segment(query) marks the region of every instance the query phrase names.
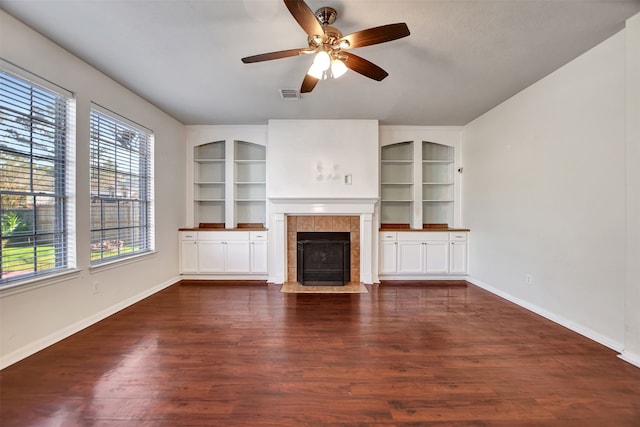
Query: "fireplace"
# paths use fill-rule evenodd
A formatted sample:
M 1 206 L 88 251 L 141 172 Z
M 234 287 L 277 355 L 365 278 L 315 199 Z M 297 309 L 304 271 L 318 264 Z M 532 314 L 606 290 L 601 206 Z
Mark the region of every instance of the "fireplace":
M 372 284 L 374 277 L 374 269 L 373 256 L 375 252 L 374 244 L 377 240 L 377 230 L 374 226 L 373 215 L 378 198 L 335 199 L 319 198 L 313 199 L 269 198 L 269 210 L 272 215 L 270 223 L 270 244 L 273 248 L 269 282 L 278 284 L 297 281 L 297 232 L 314 232 L 325 231 L 350 233 L 350 282 Z
M 317 286 L 326 285 L 344 285 L 350 281 L 350 251 L 350 232 L 298 232 L 296 249 L 297 253 L 297 281 L 303 285 L 313 285 Z

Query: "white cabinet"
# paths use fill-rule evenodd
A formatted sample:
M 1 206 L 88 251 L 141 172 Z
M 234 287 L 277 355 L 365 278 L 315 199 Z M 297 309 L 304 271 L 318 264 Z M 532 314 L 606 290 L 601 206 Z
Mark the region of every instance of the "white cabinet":
M 398 251 L 397 242 L 397 233 L 393 232 L 382 232 L 380 235 L 380 273 L 385 274 L 392 274 L 397 272 L 397 255 Z
M 182 231 L 180 233 L 181 247 L 181 274 L 198 274 L 203 275 L 210 274 L 243 275 L 267 273 L 267 231 Z
M 434 276 L 463 275 L 467 274 L 467 238 L 468 232 L 430 231 L 382 231 L 380 235 L 380 275 L 385 277 L 394 277 L 407 279 Z
M 180 255 L 180 262 L 181 272 L 186 273 L 197 273 L 198 269 L 197 256 L 198 258 L 197 233 L 195 232 L 184 232 L 180 233 L 181 240 Z
M 468 250 L 467 239 L 468 233 L 464 232 L 452 232 L 450 235 L 450 272 L 456 274 L 467 274 L 468 270 L 467 256 Z
M 200 240 L 198 243 L 197 262 L 198 268 L 198 273 L 219 273 L 225 271 L 225 244 L 221 241 Z
M 424 264 L 424 243 L 420 240 L 422 237 L 421 233 L 401 232 L 398 235 L 398 272 L 403 274 L 416 273 L 422 273 Z
M 251 264 L 250 269 L 252 273 L 267 273 L 267 241 L 266 232 L 250 232 L 250 262 Z

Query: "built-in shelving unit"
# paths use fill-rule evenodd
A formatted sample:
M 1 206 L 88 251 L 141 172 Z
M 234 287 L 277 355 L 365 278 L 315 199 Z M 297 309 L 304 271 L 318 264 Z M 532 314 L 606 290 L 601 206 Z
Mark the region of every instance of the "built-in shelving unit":
M 225 186 L 226 182 L 225 175 L 225 166 L 226 162 L 225 149 L 225 141 L 217 141 L 194 147 L 194 219 L 196 224 L 204 222 L 209 223 L 225 223 Z
M 454 147 L 423 141 L 422 144 L 422 224 L 445 224 L 452 225 L 454 212 Z
M 386 139 L 381 146 L 380 223 L 381 227 L 404 229 L 413 229 L 455 227 L 459 212 L 455 201 L 459 199 L 459 175 L 456 171 L 457 162 L 456 141 L 434 142 L 411 135 L 411 139 L 399 139 L 404 129 L 399 129 L 398 135 L 392 136 L 390 132 L 385 134 Z M 398 138 L 395 143 L 392 138 Z
M 236 219 L 236 223 L 256 223 L 265 224 L 266 206 L 266 148 L 260 145 L 242 141 L 235 141 L 234 181 L 235 185 L 234 190 L 234 199 Z
M 381 152 L 381 222 L 398 224 L 403 223 L 410 224 L 413 212 L 414 198 L 414 169 L 413 142 L 403 142 L 382 147 Z
M 225 138 L 220 140 L 192 145 L 193 160 L 192 183 L 188 183 L 193 189 L 189 196 L 192 200 L 193 211 L 193 226 L 210 228 L 233 229 L 238 227 L 253 228 L 266 226 L 266 145 L 234 139 Z

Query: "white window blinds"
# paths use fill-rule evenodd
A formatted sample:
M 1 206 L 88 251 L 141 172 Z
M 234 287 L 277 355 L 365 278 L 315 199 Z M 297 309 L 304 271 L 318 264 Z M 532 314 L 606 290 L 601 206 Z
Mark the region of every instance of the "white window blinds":
M 90 209 L 91 221 L 91 263 L 95 265 L 107 261 L 111 261 L 153 250 L 152 227 L 152 194 L 153 190 L 152 169 L 153 138 L 151 132 L 95 105 L 90 112 L 90 179 L 91 205 Z
M 69 240 L 70 220 L 69 210 L 73 203 L 69 199 L 69 152 L 73 120 L 70 113 L 72 102 L 71 95 L 63 90 L 55 91 L 13 74 L 3 69 L 0 73 L 0 213 L 2 221 L 1 234 L 0 288 L 12 285 L 17 280 L 70 268 Z

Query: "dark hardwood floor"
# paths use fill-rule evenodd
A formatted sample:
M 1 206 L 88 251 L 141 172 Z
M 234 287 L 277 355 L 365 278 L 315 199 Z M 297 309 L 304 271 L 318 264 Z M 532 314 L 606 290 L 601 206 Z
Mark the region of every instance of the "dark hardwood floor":
M 386 284 L 370 287 L 370 294 L 282 294 L 279 286 L 247 284 L 177 284 L 65 340 L 3 370 L 0 379 L 0 425 L 4 427 L 35 426 L 417 426 L 429 425 L 510 426 L 640 426 L 640 370 L 617 358 L 615 352 L 465 282 L 425 284 Z

